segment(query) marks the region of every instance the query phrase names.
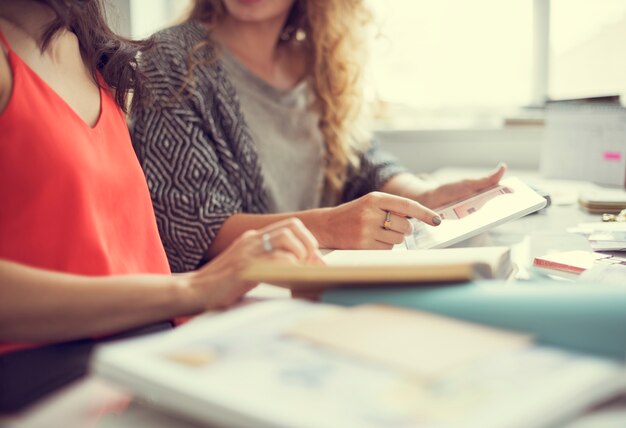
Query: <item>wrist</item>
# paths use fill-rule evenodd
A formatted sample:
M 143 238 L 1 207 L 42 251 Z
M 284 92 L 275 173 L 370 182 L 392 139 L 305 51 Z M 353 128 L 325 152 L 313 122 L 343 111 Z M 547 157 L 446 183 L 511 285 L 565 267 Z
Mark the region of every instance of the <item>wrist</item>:
M 425 196 L 428 192 L 428 187 L 424 181 L 415 175 L 410 173 L 401 173 L 388 180 L 380 190 L 386 193 L 392 194 L 414 200 L 424 204 Z
M 317 240 L 320 248 L 333 248 L 333 244 L 332 231 L 330 231 L 328 225 L 329 223 L 328 218 L 333 208 L 319 208 L 304 212 L 298 216 L 303 223 L 311 232 Z
M 170 301 L 175 311 L 174 316 L 185 316 L 194 315 L 202 312 L 204 308 L 202 304 L 203 302 L 201 296 L 198 296 L 197 290 L 193 285 L 193 278 L 194 272 L 179 274 L 172 274 L 169 281 L 168 288 L 170 296 Z

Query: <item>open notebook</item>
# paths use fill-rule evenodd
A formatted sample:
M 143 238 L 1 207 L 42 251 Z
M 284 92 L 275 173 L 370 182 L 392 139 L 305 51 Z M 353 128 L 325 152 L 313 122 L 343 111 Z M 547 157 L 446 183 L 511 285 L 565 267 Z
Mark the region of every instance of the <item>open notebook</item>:
M 429 250 L 396 251 L 380 250 L 336 250 L 325 256 L 326 265 L 296 265 L 273 261 L 257 261 L 241 274 L 247 280 L 269 283 L 300 291 L 337 287 L 372 285 L 461 282 L 477 279 L 507 278 L 513 270 L 509 247 L 478 247 Z
M 359 427 L 364 428 L 437 427 L 460 428 L 518 428 L 555 426 L 594 403 L 614 394 L 623 384 L 623 366 L 618 364 L 534 345 L 523 335 L 402 309 L 366 307 L 345 310 L 335 307 L 289 299 L 253 304 L 218 316 L 200 317 L 171 332 L 104 346 L 97 350 L 93 362 L 95 373 L 133 392 L 135 396 L 163 409 L 211 426 L 329 428 Z

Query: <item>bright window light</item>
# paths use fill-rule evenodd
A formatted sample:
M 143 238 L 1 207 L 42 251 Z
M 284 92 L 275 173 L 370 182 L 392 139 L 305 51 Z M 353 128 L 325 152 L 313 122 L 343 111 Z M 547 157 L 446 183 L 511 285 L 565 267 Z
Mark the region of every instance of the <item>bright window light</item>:
M 470 1 L 450 0 L 369 0 L 381 32 L 371 58 L 373 87 L 381 101 L 420 108 L 459 108 L 470 107 L 521 106 L 528 103 L 531 95 L 532 25 L 532 0 L 474 0 Z
M 134 38 L 144 38 L 166 27 L 174 25 L 181 22 L 190 5 L 190 0 L 130 0 L 131 26 L 131 33 Z
M 550 97 L 555 98 L 572 98 L 577 97 L 621 94 L 623 103 L 626 96 L 626 0 L 551 0 L 551 54 Z

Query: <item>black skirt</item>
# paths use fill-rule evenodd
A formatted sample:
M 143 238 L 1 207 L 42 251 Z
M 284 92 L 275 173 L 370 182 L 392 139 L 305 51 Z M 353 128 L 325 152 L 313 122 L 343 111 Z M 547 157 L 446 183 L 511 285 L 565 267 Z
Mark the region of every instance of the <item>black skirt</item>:
M 168 322 L 161 322 L 97 340 L 90 339 L 78 340 L 30 349 L 16 351 L 0 355 L 0 417 L 18 413 L 62 387 L 84 376 L 88 373 L 91 355 L 96 345 L 113 341 L 167 330 L 172 328 L 172 324 Z

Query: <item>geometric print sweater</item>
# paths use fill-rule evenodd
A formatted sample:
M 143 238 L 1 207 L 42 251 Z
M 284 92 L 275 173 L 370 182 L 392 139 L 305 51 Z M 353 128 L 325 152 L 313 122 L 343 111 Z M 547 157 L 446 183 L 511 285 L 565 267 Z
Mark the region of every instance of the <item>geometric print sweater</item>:
M 268 195 L 264 187 L 259 157 L 249 130 L 242 115 L 236 91 L 213 48 L 205 42 L 209 36 L 204 26 L 195 20 L 155 33 L 153 45 L 140 56 L 140 65 L 147 78 L 147 102 L 137 107 L 130 123 L 133 145 L 147 180 L 160 234 L 172 272 L 190 271 L 205 263 L 208 249 L 223 223 L 234 213 L 268 213 Z M 372 146 L 367 152 L 362 154 L 359 168 L 350 170 L 340 202 L 346 202 L 378 189 L 389 179 L 405 170 L 397 165 L 392 157 Z

